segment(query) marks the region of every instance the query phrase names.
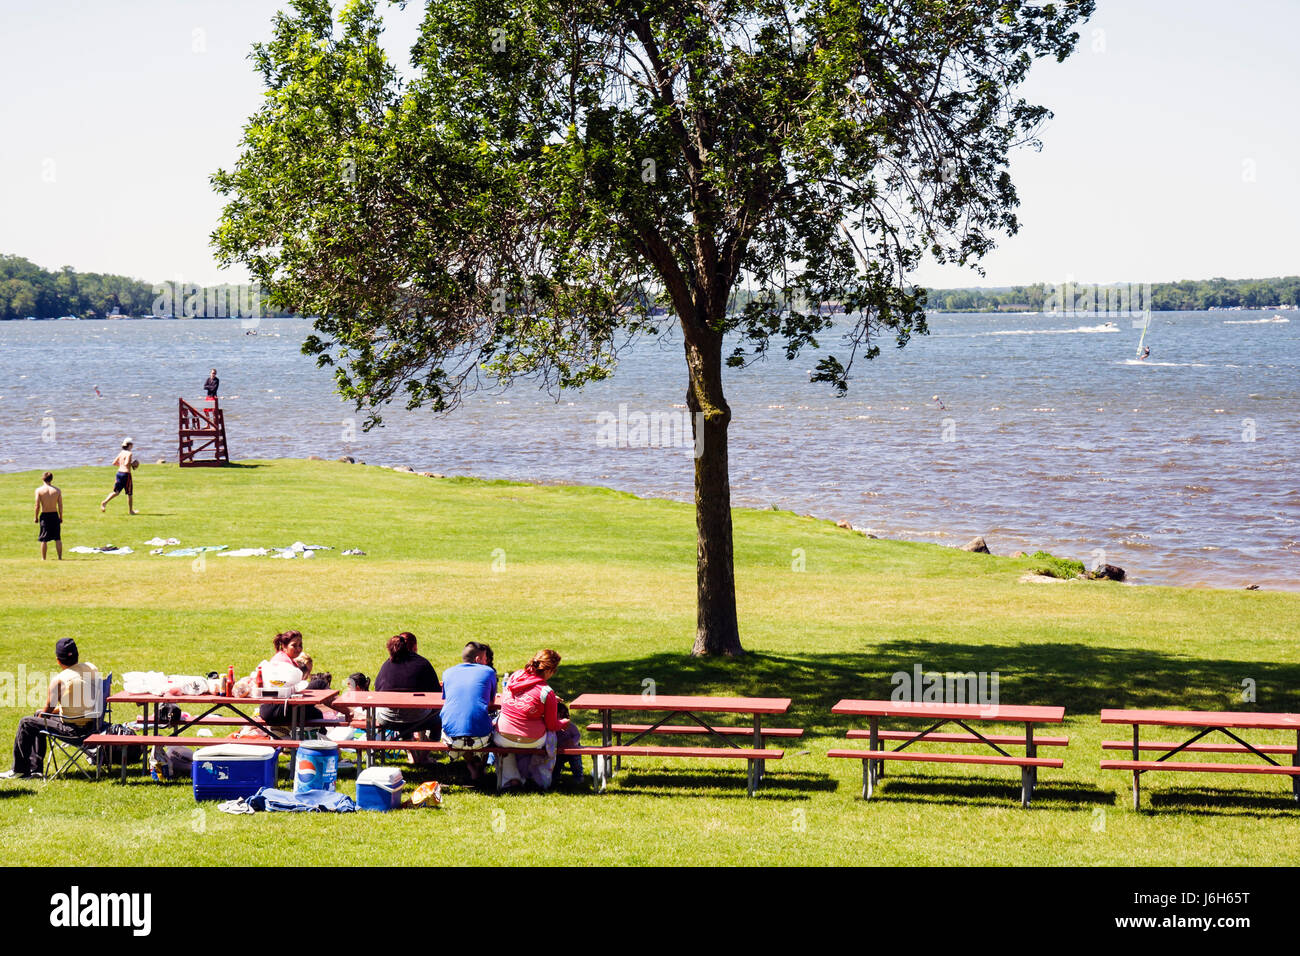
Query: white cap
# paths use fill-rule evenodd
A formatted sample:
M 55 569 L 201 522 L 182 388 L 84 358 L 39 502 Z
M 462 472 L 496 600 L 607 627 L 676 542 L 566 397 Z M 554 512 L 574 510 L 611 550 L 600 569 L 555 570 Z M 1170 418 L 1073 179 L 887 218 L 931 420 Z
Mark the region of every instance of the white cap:
M 122 448 L 124 449 L 133 444 L 133 440 L 129 437 L 124 437 L 122 444 Z

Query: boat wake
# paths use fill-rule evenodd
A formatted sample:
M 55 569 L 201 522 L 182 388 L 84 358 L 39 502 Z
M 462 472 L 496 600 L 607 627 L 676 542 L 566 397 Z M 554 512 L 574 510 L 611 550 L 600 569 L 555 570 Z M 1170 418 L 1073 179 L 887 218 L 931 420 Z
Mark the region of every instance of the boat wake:
M 1271 318 L 1263 318 L 1251 320 L 1224 320 L 1223 324 L 1232 325 L 1274 324 L 1282 324 L 1289 323 L 1290 319 L 1286 317 L 1276 315 Z
M 1102 325 L 1088 326 L 1083 326 L 1071 329 L 1034 329 L 995 331 L 982 334 L 995 336 L 1012 335 L 1058 334 L 1088 334 L 1117 333 L 1121 331 L 1118 325 L 1114 323 L 1107 323 Z

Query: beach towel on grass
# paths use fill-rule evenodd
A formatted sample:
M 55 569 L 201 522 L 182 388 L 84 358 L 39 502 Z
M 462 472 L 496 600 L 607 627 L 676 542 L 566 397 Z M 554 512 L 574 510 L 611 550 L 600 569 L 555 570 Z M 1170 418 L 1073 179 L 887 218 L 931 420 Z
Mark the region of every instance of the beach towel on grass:
M 248 813 L 260 811 L 281 812 L 355 812 L 358 808 L 356 803 L 345 794 L 333 791 L 315 790 L 298 793 L 263 787 L 250 797 L 220 804 L 218 809 L 230 813 Z

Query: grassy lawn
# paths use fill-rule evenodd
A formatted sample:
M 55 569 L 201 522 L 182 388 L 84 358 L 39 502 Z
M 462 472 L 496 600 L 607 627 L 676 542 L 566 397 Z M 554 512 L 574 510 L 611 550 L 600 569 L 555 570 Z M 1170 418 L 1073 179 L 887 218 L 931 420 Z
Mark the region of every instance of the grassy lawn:
M 188 785 L 70 781 L 0 783 L 0 830 L 12 864 L 283 864 L 290 846 L 316 863 L 951 864 L 1296 864 L 1296 806 L 1287 781 L 1276 777 L 1168 774 L 1144 776 L 1144 811 L 1131 811 L 1127 774 L 1099 771 L 1100 741 L 1127 733 L 1097 723 L 1103 706 L 1300 711 L 1300 594 L 1131 587 L 1103 582 L 1022 583 L 1021 574 L 1035 562 L 970 554 L 933 545 L 871 539 L 787 512 L 736 511 L 737 588 L 746 658 L 732 662 L 689 658 L 694 627 L 694 518 L 690 506 L 597 489 L 427 478 L 341 463 L 273 461 L 209 470 L 143 465 L 136 480 L 138 517 L 127 517 L 124 498 L 98 513 L 112 470 L 76 469 L 56 474 L 66 501 L 65 546 L 130 545 L 133 556 L 67 555 L 63 564 L 39 561 L 31 503 L 36 473 L 0 475 L 5 517 L 0 534 L 0 672 L 51 671 L 53 641 L 70 634 L 101 671 L 246 672 L 269 653 L 271 635 L 290 626 L 302 631 L 319 670 L 376 674 L 387 636 L 409 629 L 441 674 L 470 638 L 493 643 L 499 671 L 518 668 L 538 647 L 555 647 L 565 659 L 553 684 L 565 698 L 587 691 L 640 693 L 649 679 L 659 693 L 791 696 L 793 712 L 779 723 L 808 729 L 770 769 L 766 790 L 746 798 L 743 762 L 631 760 L 603 796 L 575 786 L 557 793 L 499 798 L 461 786 L 460 767 L 409 768 L 408 781 L 434 777 L 446 783 L 444 808 L 387 814 L 230 816 L 194 802 Z M 1042 770 L 1034 807 L 1022 810 L 1015 768 L 891 767 L 871 804 L 862 803 L 858 762 L 828 760 L 851 723 L 829 713 L 840 697 L 889 697 L 891 673 L 924 670 L 998 672 L 1002 702 L 1064 705 L 1070 741 L 1063 770 Z M 209 557 L 203 564 L 149 555 L 145 539 L 177 536 L 184 545 L 285 546 L 297 541 L 334 547 L 309 561 Z M 9 743 L 25 702 L 3 701 L 0 736 Z M 1256 703 L 1242 703 L 1243 680 L 1254 681 Z

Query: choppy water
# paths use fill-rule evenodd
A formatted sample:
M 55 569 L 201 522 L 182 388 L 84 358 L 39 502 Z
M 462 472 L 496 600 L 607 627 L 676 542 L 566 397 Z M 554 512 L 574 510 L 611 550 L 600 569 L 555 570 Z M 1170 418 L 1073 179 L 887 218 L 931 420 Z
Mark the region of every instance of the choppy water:
M 849 521 L 887 536 L 955 543 L 983 533 L 997 553 L 1043 548 L 1092 563 L 1097 557 L 1126 568 L 1137 582 L 1300 588 L 1300 312 L 1156 313 L 1147 337 L 1152 361 L 1132 361 L 1139 333 L 1127 318 L 1106 319 L 1013 315 L 937 315 L 930 334 L 861 367 L 849 396 L 839 399 L 807 381 L 814 353 L 726 374 L 732 410 L 731 458 L 734 504 L 783 507 Z M 219 370 L 232 454 L 238 458 L 349 454 L 361 460 L 456 474 L 607 485 L 645 495 L 692 498 L 690 449 L 604 447 L 599 415 L 618 416 L 620 404 L 636 438 L 636 415 L 683 412 L 685 375 L 679 337 L 638 345 L 611 380 L 556 399 L 525 384 L 505 393 L 476 395 L 450 417 L 391 409 L 383 428 L 367 434 L 352 426 L 356 414 L 332 393 L 332 378 L 299 352 L 308 322 L 264 319 L 257 336 L 246 336 L 238 321 L 0 322 L 0 471 L 109 463 L 124 433 L 134 437 L 142 459 L 176 459 L 176 398 L 198 398 L 209 366 Z

